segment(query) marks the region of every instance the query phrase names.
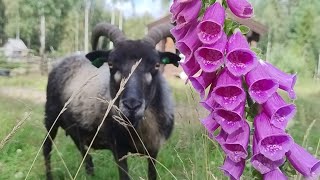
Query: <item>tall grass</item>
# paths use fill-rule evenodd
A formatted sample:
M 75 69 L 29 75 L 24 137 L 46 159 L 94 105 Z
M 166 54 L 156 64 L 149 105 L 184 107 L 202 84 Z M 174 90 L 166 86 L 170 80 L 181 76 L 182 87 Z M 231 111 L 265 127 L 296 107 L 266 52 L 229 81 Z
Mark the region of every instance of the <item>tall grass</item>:
M 205 117 L 208 113 L 198 105 L 199 100 L 198 96 L 188 85 L 184 85 L 180 80 L 170 79 L 171 84 L 173 88 L 173 94 L 176 100 L 175 128 L 171 137 L 161 150 L 157 159 L 159 162 L 157 166 L 157 170 L 159 174 L 159 179 L 178 179 L 197 180 L 226 179 L 218 167 L 223 164 L 223 154 L 217 143 L 208 138 L 204 129 L 200 124 L 199 119 Z M 0 151 L 0 179 L 24 179 L 40 146 L 46 133 L 43 124 L 43 104 L 39 104 L 28 101 L 23 102 L 0 95 L 0 123 L 1 121 L 0 141 L 6 137 L 11 132 L 13 127 L 17 124 L 17 120 L 22 120 L 26 113 L 33 112 L 21 127 L 10 138 Z M 313 154 L 319 155 L 319 125 L 320 89 L 313 83 L 304 82 L 302 87 L 298 80 L 298 100 L 294 103 L 297 105 L 298 111 L 293 123 L 288 130 L 298 144 L 303 144 Z M 82 159 L 81 155 L 70 138 L 66 138 L 63 131 L 59 131 L 58 135 L 55 140 L 55 147 L 52 153 L 52 173 L 56 179 L 71 179 L 69 172 L 73 177 L 77 171 Z M 96 150 L 91 152 L 95 166 L 95 174 L 93 177 L 86 175 L 84 168 L 80 169 L 77 179 L 118 179 L 118 170 L 111 152 L 104 150 Z M 140 157 L 136 155 L 128 155 L 129 168 L 132 179 L 147 179 L 147 165 L 146 158 Z M 28 179 L 45 179 L 44 161 L 42 155 L 35 160 L 34 166 L 30 172 Z M 243 179 L 252 179 L 253 169 L 249 164 L 246 168 Z M 314 87 L 310 89 L 307 87 Z

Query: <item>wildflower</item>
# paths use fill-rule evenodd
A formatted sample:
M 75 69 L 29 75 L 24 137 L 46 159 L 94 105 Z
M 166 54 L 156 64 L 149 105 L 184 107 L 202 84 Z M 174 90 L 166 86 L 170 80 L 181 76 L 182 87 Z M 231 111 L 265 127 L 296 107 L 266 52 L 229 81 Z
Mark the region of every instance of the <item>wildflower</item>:
M 242 82 L 240 77 L 237 77 L 233 75 L 225 68 L 220 72 L 220 75 L 218 76 L 216 85 L 211 94 L 217 103 L 221 105 L 224 108 L 228 110 L 232 110 L 236 108 L 240 103 L 245 101 L 245 97 L 246 97 L 244 90 L 242 88 Z
M 209 133 L 209 137 L 212 138 L 213 138 L 213 134 L 216 129 L 220 126 L 212 117 L 212 116 L 209 115 L 209 116 L 201 120 L 201 122 L 208 132 Z
M 266 180 L 287 180 L 288 178 L 283 174 L 279 168 L 277 168 L 263 175 L 263 179 Z
M 252 166 L 262 174 L 265 174 L 275 170 L 285 162 L 285 158 L 280 159 L 280 160 L 273 161 L 267 158 L 262 154 L 261 154 L 259 149 L 258 147 L 258 143 L 256 138 L 254 134 L 253 139 L 253 145 L 252 147 L 253 151 L 253 155 L 251 159 L 251 162 Z M 271 175 L 270 173 L 269 175 Z
M 252 17 L 253 13 L 253 8 L 251 4 L 246 0 L 227 0 L 228 7 L 229 7 L 232 13 L 241 18 L 248 18 Z
M 296 82 L 296 74 L 289 74 L 285 73 L 274 66 L 268 62 L 262 61 L 261 63 L 267 71 L 272 78 L 277 80 L 279 85 L 279 88 L 285 91 L 287 91 L 288 94 L 291 99 L 296 99 L 296 95 L 293 89 Z
M 224 171 L 225 175 L 230 177 L 230 179 L 235 180 L 240 180 L 240 176 L 241 176 L 244 170 L 245 162 L 245 160 L 240 160 L 242 161 L 235 163 L 237 162 L 232 161 L 229 157 L 226 157 L 223 166 L 219 168 Z
M 210 72 L 214 72 L 224 64 L 224 54 L 225 48 L 227 41 L 227 37 L 225 33 L 223 32 L 221 37 L 216 43 L 208 45 L 204 45 L 204 46 L 198 48 L 195 52 L 195 57 L 198 62 L 200 66 L 203 71 Z
M 198 38 L 194 38 L 196 37 L 196 28 L 192 26 L 191 26 L 186 34 L 183 38 L 176 42 L 176 46 L 180 51 L 182 53 L 187 57 L 189 57 L 201 44 L 201 43 Z
M 287 104 L 278 93 L 274 93 L 262 106 L 267 115 L 271 118 L 270 123 L 276 127 L 277 127 L 284 130 L 287 125 L 288 121 L 292 118 L 293 118 L 296 112 L 296 106 L 293 104 Z
M 200 67 L 196 60 L 195 59 L 193 55 L 189 55 L 191 56 L 187 57 L 186 61 L 182 63 L 180 63 L 181 66 L 184 71 L 188 77 L 190 77 L 197 73 L 200 69 Z
M 221 4 L 217 2 L 208 7 L 208 8 L 205 12 L 203 18 L 199 24 L 197 28 L 198 36 L 201 42 L 205 44 L 213 44 L 222 36 L 223 32 L 223 27 L 225 19 L 225 11 Z
M 200 75 L 197 77 L 189 77 L 189 79 L 196 91 L 200 93 L 201 98 L 203 98 L 205 94 L 205 90 L 209 85 L 213 83 L 213 82 L 216 78 L 216 74 L 215 72 L 211 73 L 208 73 L 204 71 L 202 71 Z
M 244 108 L 244 102 L 242 102 L 236 109 L 232 111 L 224 109 L 225 108 L 216 108 L 213 113 L 213 116 L 216 120 L 221 126 L 224 130 L 225 131 L 229 134 L 233 133 L 243 126 L 243 125 L 245 122 L 244 118 L 243 120 Z
M 231 73 L 236 76 L 239 76 L 244 75 L 250 71 L 256 66 L 258 62 L 255 53 L 250 50 L 249 45 L 246 39 L 241 33 L 240 31 L 237 31 L 230 37 L 226 47 L 226 54 L 227 52 L 226 59 L 226 66 Z
M 177 22 L 177 24 L 184 24 L 189 22 L 195 19 L 197 19 L 198 14 L 201 8 L 202 3 L 201 0 L 183 1 L 179 0 L 181 1 L 174 1 L 174 2 L 170 8 L 170 12 L 172 13 L 172 19 L 170 19 L 174 22 Z
M 270 120 L 267 115 L 263 112 L 262 113 L 256 116 L 254 120 L 254 123 L 255 133 L 258 143 L 258 147 L 260 151 L 260 153 L 264 155 L 264 156 L 272 161 L 275 161 L 280 160 L 284 157 L 286 152 L 288 152 L 293 144 L 293 141 L 290 135 L 287 134 L 282 130 L 273 126 L 270 124 Z
M 277 80 L 272 78 L 264 67 L 265 66 L 262 66 L 260 62 L 259 62 L 255 68 L 246 74 L 245 79 L 249 87 L 248 92 L 251 98 L 258 103 L 261 104 L 267 101 L 277 90 L 279 86 Z
M 230 159 L 234 162 L 239 162 L 245 159 L 248 155 L 247 149 L 249 141 L 250 129 L 249 125 L 244 120 L 241 127 L 237 132 L 228 135 L 228 136 L 225 143 L 222 144 L 222 148 Z
M 320 160 L 319 160 L 314 157 L 303 148 L 297 144 L 294 144 L 286 154 L 287 158 L 294 168 L 304 176 L 308 179 L 317 179 L 318 176 L 319 178 L 320 172 Z

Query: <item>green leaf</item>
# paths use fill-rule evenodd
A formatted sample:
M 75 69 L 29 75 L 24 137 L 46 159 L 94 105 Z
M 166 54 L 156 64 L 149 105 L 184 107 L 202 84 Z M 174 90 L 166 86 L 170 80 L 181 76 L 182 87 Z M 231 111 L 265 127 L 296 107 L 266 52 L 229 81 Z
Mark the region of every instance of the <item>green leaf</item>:
M 244 25 L 240 25 L 239 28 L 242 34 L 246 34 L 249 33 L 250 29 L 250 28 Z
M 257 57 L 258 56 L 262 53 L 262 50 L 258 48 L 254 47 L 251 47 L 251 50 L 256 53 Z

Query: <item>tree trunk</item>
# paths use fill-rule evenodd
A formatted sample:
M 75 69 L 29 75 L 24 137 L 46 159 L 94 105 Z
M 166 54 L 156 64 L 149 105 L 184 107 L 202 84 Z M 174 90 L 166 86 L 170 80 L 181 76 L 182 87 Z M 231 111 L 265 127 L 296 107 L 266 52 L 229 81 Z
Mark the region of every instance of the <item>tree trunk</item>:
M 90 4 L 91 4 L 90 0 L 85 0 L 85 25 L 84 23 L 85 28 L 84 43 L 84 49 L 85 53 L 87 53 L 89 49 L 88 47 L 89 37 L 89 26 L 88 28 L 89 20 L 89 16 Z
M 41 57 L 40 67 L 40 71 L 41 75 L 46 75 L 48 72 L 47 64 L 45 56 L 45 45 L 46 47 L 45 42 L 45 17 L 46 16 L 42 15 L 40 17 L 40 48 L 39 52 Z

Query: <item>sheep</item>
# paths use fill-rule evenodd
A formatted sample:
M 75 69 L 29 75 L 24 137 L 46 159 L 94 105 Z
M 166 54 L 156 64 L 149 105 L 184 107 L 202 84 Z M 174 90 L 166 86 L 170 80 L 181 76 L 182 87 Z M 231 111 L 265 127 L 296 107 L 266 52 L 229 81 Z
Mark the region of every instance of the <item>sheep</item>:
M 73 55 L 65 58 L 56 66 L 52 69 L 48 77 L 47 92 L 47 100 L 45 106 L 45 115 L 44 124 L 49 134 L 45 140 L 43 148 L 47 180 L 52 179 L 50 160 L 50 153 L 52 149 L 52 143 L 60 126 L 71 138 L 84 158 L 88 147 L 103 118 L 108 106 L 108 102 L 114 98 L 119 90 L 121 79 L 127 78 L 132 67 L 137 61 L 142 60 L 126 83 L 123 91 L 115 102 L 115 106 L 121 111 L 120 115 L 116 108 L 112 108 L 92 145 L 92 149 L 107 149 L 111 150 L 118 166 L 120 180 L 129 179 L 127 161 L 124 157 L 130 152 L 148 155 L 148 179 L 157 179 L 155 160 L 162 144 L 168 139 L 172 132 L 174 124 L 174 106 L 170 88 L 159 69 L 160 64 L 173 64 L 177 66 L 180 59 L 178 55 L 168 52 L 160 52 L 155 49 L 155 45 L 163 38 L 171 36 L 170 30 L 173 26 L 169 24 L 163 24 L 153 28 L 142 40 L 129 40 L 116 26 L 106 23 L 100 23 L 92 30 L 92 43 L 93 51 L 85 55 Z M 97 50 L 98 41 L 100 36 L 104 36 L 110 39 L 114 44 L 114 48 L 107 51 Z M 88 174 L 93 175 L 94 171 L 92 157 L 89 153 L 85 159 L 85 169 Z M 126 126 L 118 121 L 119 116 L 133 126 Z M 59 117 L 59 114 L 68 100 L 68 104 L 65 111 Z

